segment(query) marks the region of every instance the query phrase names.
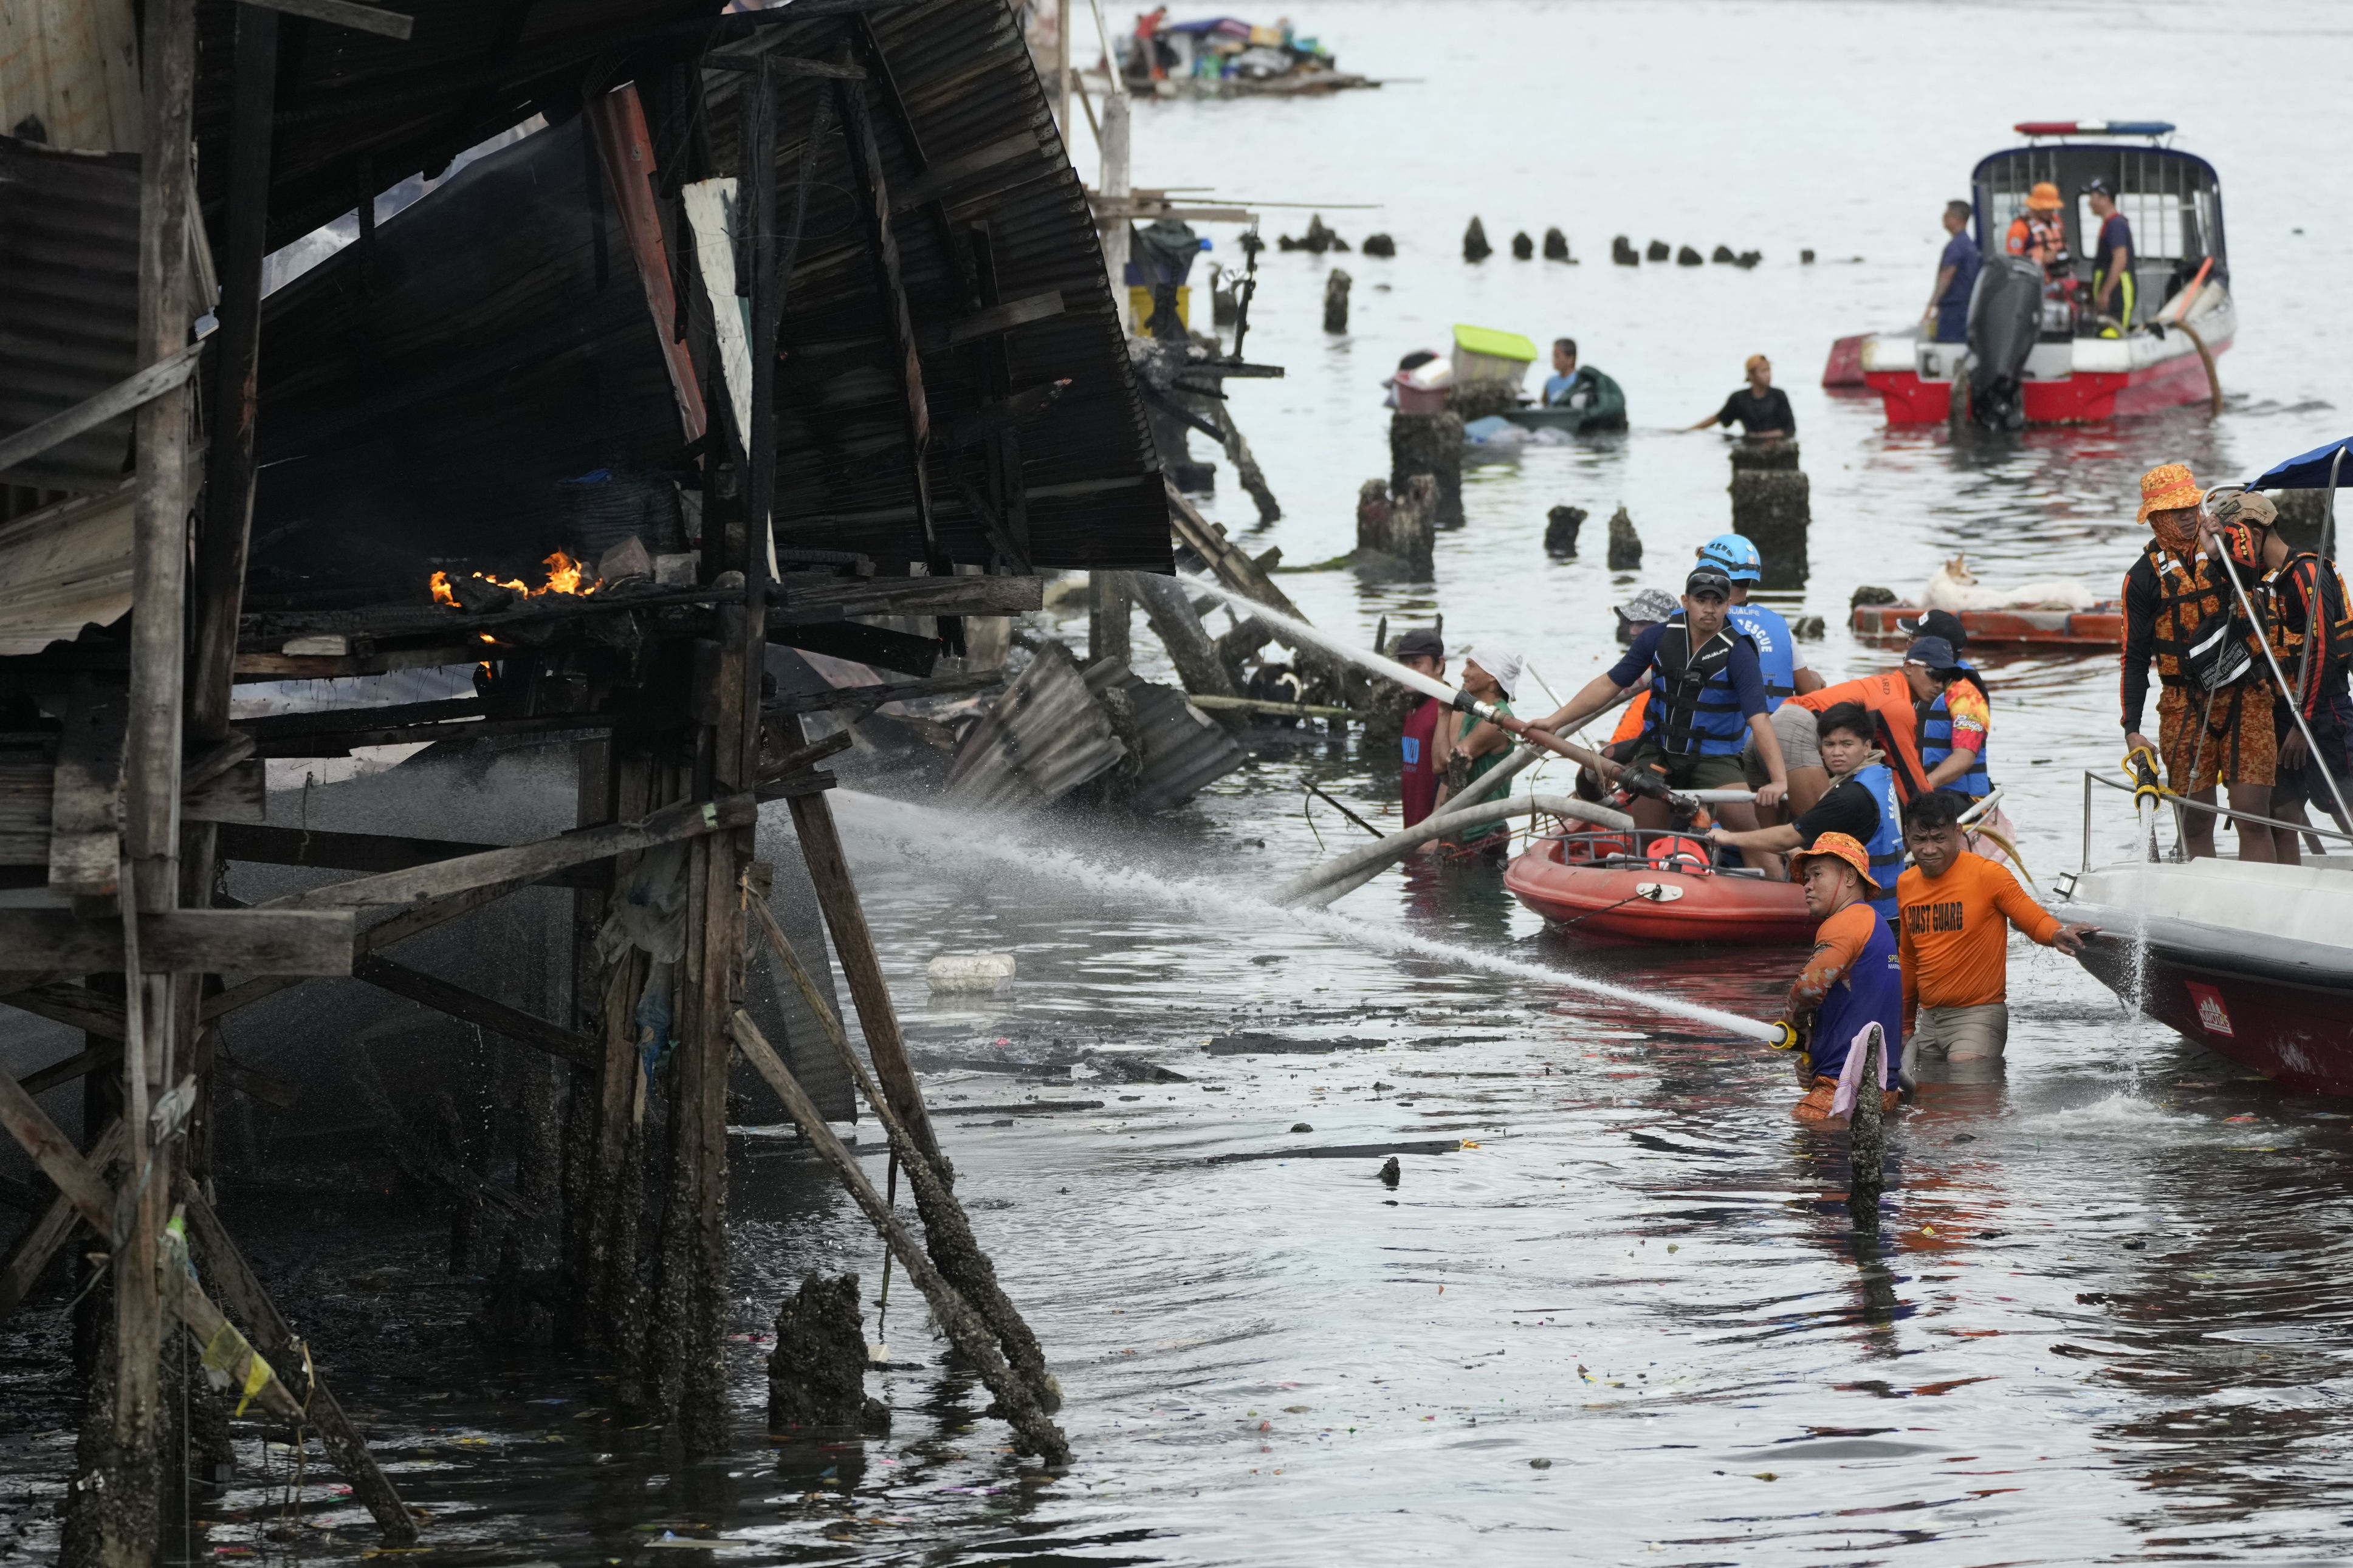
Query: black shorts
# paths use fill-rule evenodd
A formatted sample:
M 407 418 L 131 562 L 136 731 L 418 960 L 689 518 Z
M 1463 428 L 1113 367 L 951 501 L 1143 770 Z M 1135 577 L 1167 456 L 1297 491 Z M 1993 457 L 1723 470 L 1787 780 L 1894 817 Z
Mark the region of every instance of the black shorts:
M 2270 815 L 2277 816 L 2284 807 L 2307 803 L 2316 806 L 2324 817 L 2334 814 L 2335 796 L 2320 771 L 2323 765 L 2349 801 L 2353 801 L 2353 752 L 2348 751 L 2348 739 L 2353 739 L 2353 697 L 2340 689 L 2308 721 L 2317 752 L 2293 769 L 2283 763 L 2275 768 Z M 2297 729 L 2294 717 L 2284 702 L 2274 700 L 2278 740 L 2283 746 Z

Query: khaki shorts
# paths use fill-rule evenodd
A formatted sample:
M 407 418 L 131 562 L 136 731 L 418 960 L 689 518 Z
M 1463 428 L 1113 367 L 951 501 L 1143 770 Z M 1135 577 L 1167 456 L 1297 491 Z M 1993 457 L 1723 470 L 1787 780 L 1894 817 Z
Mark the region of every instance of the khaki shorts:
M 1905 1074 L 1912 1074 L 1918 1061 L 1999 1061 L 2004 1057 L 2009 1022 L 2006 1001 L 1990 1004 L 1953 1007 L 1920 1007 L 1913 1032 L 1905 1042 L 1903 1065 Z
M 1639 743 L 1628 763 L 1632 767 L 1654 766 L 1663 774 L 1669 786 L 1677 790 L 1739 788 L 1746 782 L 1741 757 L 1731 754 L 1671 756 L 1654 742 Z
M 1820 753 L 1817 725 L 1818 713 L 1786 700 L 1770 717 L 1786 770 L 1824 766 Z M 1769 776 L 1752 732 L 1741 756 L 1745 780 L 1751 788 L 1761 788 L 1769 782 Z

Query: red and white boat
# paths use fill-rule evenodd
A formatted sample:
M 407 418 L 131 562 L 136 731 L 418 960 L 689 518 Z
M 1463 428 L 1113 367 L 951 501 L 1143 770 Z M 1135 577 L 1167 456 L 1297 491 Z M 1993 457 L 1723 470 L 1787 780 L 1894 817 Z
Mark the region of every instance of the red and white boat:
M 2049 181 L 2062 193 L 2075 301 L 2052 298 L 2010 387 L 2027 425 L 2082 424 L 2201 402 L 2220 405 L 2215 359 L 2232 345 L 2235 331 L 2218 176 L 2205 160 L 2161 144 L 2175 128 L 2165 122 L 2024 122 L 2014 128 L 2034 141 L 1984 158 L 1973 171 L 1974 238 L 1989 262 L 2007 256 L 2007 235 L 2034 184 Z M 1989 283 L 2000 274 L 1989 265 L 1981 279 L 1968 343 L 1930 342 L 1917 329 L 1839 341 L 1824 384 L 1862 384 L 1880 395 L 1890 424 L 1936 423 L 1952 416 L 1957 379 L 1979 390 L 1987 384 L 1987 359 L 1980 319 Z M 2136 303 L 2116 336 L 2094 335 L 2088 317 L 2099 220 L 2078 192 L 2094 178 L 2105 180 L 2134 234 Z M 2147 145 L 2105 141 L 2104 137 L 2145 136 Z
M 1576 832 L 1541 837 L 1506 868 L 1505 886 L 1522 903 L 1555 927 L 1600 943 L 1620 944 L 1800 945 L 1811 942 L 1818 921 L 1808 913 L 1799 885 L 1708 865 L 1704 842 L 1668 833 Z

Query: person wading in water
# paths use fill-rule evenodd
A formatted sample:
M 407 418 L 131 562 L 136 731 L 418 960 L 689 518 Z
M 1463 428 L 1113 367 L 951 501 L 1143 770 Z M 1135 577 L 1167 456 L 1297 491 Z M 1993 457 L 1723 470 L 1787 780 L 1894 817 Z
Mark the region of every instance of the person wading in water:
M 1403 823 L 1409 826 L 1432 815 L 1440 783 L 1435 754 L 1438 728 L 1451 710 L 1437 698 L 1425 698 L 1406 720 L 1401 737 L 1400 790 Z M 1419 628 L 1403 633 L 1397 645 L 1395 658 L 1407 667 L 1437 679 L 1444 677 L 1444 644 L 1435 629 Z
M 1714 827 L 1709 836 L 1715 843 L 1748 851 L 1811 850 L 1824 836 L 1842 835 L 1865 846 L 1867 871 L 1875 883 L 1867 901 L 1884 921 L 1895 920 L 1894 879 L 1904 859 L 1903 826 L 1897 783 L 1883 753 L 1873 748 L 1873 716 L 1859 703 L 1843 703 L 1820 715 L 1816 723 L 1818 754 L 1834 783 L 1795 822 L 1743 832 Z
M 1514 742 L 1510 734 L 1493 722 L 1464 712 L 1457 728 L 1450 731 L 1441 721 L 1438 731 L 1439 793 L 1433 812 L 1442 810 L 1446 800 L 1493 771 L 1507 755 Z M 1497 644 L 1483 644 L 1465 656 L 1461 688 L 1471 695 L 1509 715 L 1522 665 L 1517 652 Z M 1500 863 L 1508 850 L 1511 828 L 1509 822 L 1500 819 L 1464 827 L 1445 847 L 1461 857 L 1480 856 Z
M 1799 1121 L 1827 1128 L 1844 1127 L 1847 1119 L 1833 1110 L 1839 1084 L 1855 1037 L 1872 1022 L 1881 1025 L 1890 1057 L 1899 1038 L 1904 998 L 1894 933 L 1867 901 L 1880 890 L 1868 873 L 1869 858 L 1863 845 L 1846 834 L 1825 833 L 1795 858 L 1809 912 L 1820 921 L 1811 959 L 1791 985 L 1785 1019 L 1805 1095 L 1791 1110 Z M 1892 1060 L 1882 1058 L 1883 1107 L 1892 1111 L 1898 1102 Z

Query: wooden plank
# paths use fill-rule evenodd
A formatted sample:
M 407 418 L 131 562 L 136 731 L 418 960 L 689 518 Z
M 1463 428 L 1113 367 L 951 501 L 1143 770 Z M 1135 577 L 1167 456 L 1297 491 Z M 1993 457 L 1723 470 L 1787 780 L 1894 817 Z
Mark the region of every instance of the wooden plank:
M 553 714 L 511 719 L 473 719 L 447 723 L 398 726 L 370 730 L 353 730 L 332 735 L 294 736 L 260 742 L 257 749 L 264 758 L 312 758 L 347 755 L 358 748 L 438 742 L 443 740 L 468 741 L 499 736 L 570 732 L 591 733 L 610 730 L 615 721 L 612 715 L 581 714 Z
M 235 657 L 234 672 L 237 676 L 268 679 L 320 679 L 385 674 L 399 670 L 470 663 L 480 659 L 481 644 L 476 643 L 396 649 L 362 657 L 295 656 L 262 651 L 240 652 Z
M 878 708 L 892 702 L 967 694 L 1001 687 L 1006 679 L 1002 671 L 987 671 L 915 681 L 836 688 L 824 692 L 795 695 L 762 704 L 763 714 L 776 715 Z
M 576 1031 L 380 955 L 367 954 L 355 958 L 351 969 L 352 977 L 581 1067 L 595 1068 L 598 1058 L 595 1044 Z
M 679 316 L 670 263 L 654 194 L 655 161 L 651 138 L 635 83 L 629 82 L 589 100 L 585 111 L 662 351 L 686 442 L 701 439 L 708 430 L 708 415 L 702 397 L 701 379 L 685 342 L 676 334 Z
M 14 1076 L 0 1069 L 0 1125 L 18 1142 L 76 1211 L 104 1237 L 114 1234 L 113 1194 L 104 1181 Z
M 1060 290 L 1049 290 L 992 306 L 949 323 L 939 340 L 942 346 L 954 347 L 995 334 L 1009 331 L 1019 326 L 1061 315 L 1067 307 Z
M 73 1201 L 61 1194 L 54 1197 L 12 1245 L 5 1261 L 0 1261 L 0 1321 L 5 1321 L 32 1290 L 56 1254 L 70 1236 L 79 1220 Z M 120 1120 L 110 1121 L 98 1137 L 86 1158 L 91 1166 L 101 1172 L 119 1156 L 124 1141 Z
M 353 0 L 240 0 L 241 4 L 323 22 L 343 27 L 406 41 L 411 36 L 415 19 L 408 15 L 384 10 L 374 5 L 354 4 Z
M 949 198 L 954 186 L 976 174 L 1039 153 L 1041 147 L 1035 132 L 1023 131 L 986 144 L 967 153 L 935 163 L 898 188 L 892 198 L 892 214 L 897 216 L 932 201 Z
M 188 790 L 183 799 L 181 815 L 185 821 L 260 823 L 266 816 L 266 771 L 262 760 L 256 758 L 235 764 Z
M 241 721 L 238 727 L 259 745 L 278 740 L 324 735 L 337 735 L 476 717 L 487 717 L 487 706 L 480 698 L 458 698 L 373 707 L 329 710 L 271 715 Z
M 298 1339 L 262 1286 L 200 1189 L 184 1179 L 178 1195 L 184 1205 L 191 1241 L 223 1300 L 252 1327 L 255 1346 L 277 1366 L 307 1383 L 300 1405 L 319 1431 L 332 1462 L 350 1481 L 354 1496 L 367 1507 L 386 1541 L 399 1545 L 416 1540 L 417 1526 L 319 1371 L 310 1348 Z
M 353 949 L 354 957 L 389 946 L 498 900 L 521 884 L 494 884 L 476 889 L 393 916 L 368 928 L 355 938 Z M 198 1011 L 199 1021 L 207 1023 L 302 983 L 303 975 L 258 975 L 201 1002 Z
M 833 579 L 815 586 L 789 585 L 769 616 L 773 625 L 780 616 L 1015 615 L 1042 607 L 1043 579 L 1033 576 L 940 575 L 904 578 Z
M 363 878 L 269 900 L 260 909 L 340 909 L 383 905 L 411 905 L 472 889 L 532 880 L 559 869 L 718 831 L 748 826 L 756 821 L 756 805 L 748 795 L 712 801 L 680 803 L 638 821 L 576 830 L 530 844 L 486 851 L 407 869 Z M 0 967 L 7 964 L 6 951 L 0 947 Z
M 0 479 L 11 469 L 76 437 L 181 389 L 194 373 L 204 345 L 197 343 L 182 347 L 100 394 L 0 440 Z
M 912 451 L 911 473 L 916 517 L 927 557 L 936 574 L 949 574 L 940 549 L 925 459 L 931 435 L 929 413 L 915 327 L 902 279 L 900 252 L 891 223 L 892 203 L 880 149 L 863 91 L 852 84 L 836 88 L 850 136 L 852 164 L 862 177 L 867 244 L 876 262 L 878 294 L 895 331 L 899 377 L 904 400 L 907 440 Z
M 224 859 L 259 864 L 304 866 L 366 872 L 396 870 L 503 847 L 494 844 L 244 824 L 223 824 L 218 831 L 218 855 Z M 566 868 L 539 879 L 536 885 L 580 888 L 603 888 L 607 873 L 592 865 Z
M 267 908 L 253 910 L 180 910 L 142 914 L 138 918 L 139 956 L 143 973 L 239 971 L 275 974 L 342 974 L 350 973 L 354 917 L 346 910 Z M 80 973 L 119 972 L 124 967 L 123 935 L 120 922 L 86 921 L 58 910 L 0 910 L 0 966 Z
M 125 709 L 121 693 L 103 690 L 90 676 L 77 679 L 63 723 L 52 787 L 48 886 L 71 896 L 100 896 L 116 890 L 120 857 L 118 805 Z

